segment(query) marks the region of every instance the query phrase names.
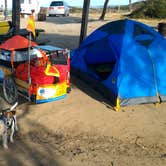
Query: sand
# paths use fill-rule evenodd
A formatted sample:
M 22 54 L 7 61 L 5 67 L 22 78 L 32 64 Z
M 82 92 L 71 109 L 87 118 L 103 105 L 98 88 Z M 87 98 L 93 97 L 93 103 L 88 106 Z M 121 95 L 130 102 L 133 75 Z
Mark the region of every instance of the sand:
M 17 114 L 19 130 L 16 134 L 14 144 L 9 143 L 9 150 L 4 150 L 1 145 L 0 152 L 0 165 L 3 166 L 9 165 L 14 166 L 138 166 L 142 165 L 149 166 L 166 166 L 166 103 L 129 106 L 121 108 L 120 112 L 115 112 L 101 95 L 92 89 L 85 83 L 72 75 L 71 82 L 72 91 L 63 99 L 58 101 L 36 105 L 20 99 L 17 109 Z M 36 22 L 36 27 L 45 29 L 45 33 L 40 36 L 38 41 L 64 48 L 73 49 L 77 47 L 79 42 L 80 26 L 81 19 L 80 15 L 72 14 L 68 17 L 48 17 L 45 22 Z M 111 20 L 121 18 L 117 16 L 113 18 L 107 17 L 107 20 L 102 22 L 91 16 L 88 26 L 88 34 L 100 26 Z M 21 27 L 26 27 L 27 18 L 21 18 Z M 2 108 L 7 107 L 5 101 L 1 98 Z M 156 20 L 155 25 L 158 24 Z M 150 23 L 155 23 L 151 21 Z

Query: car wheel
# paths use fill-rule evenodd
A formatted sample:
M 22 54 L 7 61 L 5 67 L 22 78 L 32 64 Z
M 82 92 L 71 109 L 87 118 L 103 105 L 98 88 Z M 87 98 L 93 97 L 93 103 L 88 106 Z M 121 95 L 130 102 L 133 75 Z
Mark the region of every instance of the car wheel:
M 16 85 L 14 79 L 13 80 L 12 76 L 8 76 L 10 75 L 6 76 L 5 76 L 3 80 L 3 86 L 2 84 L 3 88 L 3 92 L 5 100 L 10 104 L 14 104 L 18 99 L 18 94 Z
M 67 17 L 68 13 L 66 11 L 65 14 L 62 16 Z

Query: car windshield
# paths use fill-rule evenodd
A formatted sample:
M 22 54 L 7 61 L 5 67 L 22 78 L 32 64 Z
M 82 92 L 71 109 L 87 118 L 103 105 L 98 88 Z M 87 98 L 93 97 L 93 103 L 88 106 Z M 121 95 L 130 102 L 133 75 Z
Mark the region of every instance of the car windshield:
M 63 6 L 63 2 L 61 1 L 53 1 L 50 6 Z

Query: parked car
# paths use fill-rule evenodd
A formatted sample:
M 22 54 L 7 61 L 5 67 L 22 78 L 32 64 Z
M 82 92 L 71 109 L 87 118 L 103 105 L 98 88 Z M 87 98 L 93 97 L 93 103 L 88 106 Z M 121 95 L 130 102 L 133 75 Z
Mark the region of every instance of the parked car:
M 48 10 L 48 15 L 51 16 L 61 15 L 65 16 L 69 16 L 69 8 L 66 3 L 65 1 L 52 1 Z

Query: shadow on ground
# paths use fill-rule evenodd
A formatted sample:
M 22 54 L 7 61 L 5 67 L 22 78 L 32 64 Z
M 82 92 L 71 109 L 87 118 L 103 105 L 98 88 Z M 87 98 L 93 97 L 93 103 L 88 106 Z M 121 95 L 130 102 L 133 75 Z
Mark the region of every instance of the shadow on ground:
M 46 22 L 48 22 L 58 24 L 72 24 L 75 23 L 73 24 L 77 23 L 80 24 L 82 22 L 82 18 L 80 17 L 68 16 L 70 17 L 56 16 L 48 16 L 50 17 L 46 17 Z M 88 22 L 94 22 L 99 20 L 97 19 L 95 19 L 89 18 Z
M 72 50 L 73 49 L 77 48 L 79 43 L 79 36 L 68 35 L 56 34 L 51 34 L 47 33 L 45 34 L 41 36 L 39 36 L 41 37 L 37 39 L 37 43 L 41 45 L 51 45 L 62 48 L 67 48 Z
M 30 166 L 58 166 L 62 165 L 58 162 L 58 155 L 62 153 L 58 151 L 58 145 L 61 141 L 64 138 L 59 134 L 54 134 L 48 131 L 44 126 L 40 125 L 33 121 L 28 121 L 30 127 L 31 125 L 31 129 L 30 132 L 26 134 L 22 134 L 20 130 L 14 138 L 15 142 L 14 144 L 9 143 L 9 149 L 5 151 L 2 147 L 0 150 L 0 165 L 3 166 L 7 166 L 5 165 L 12 166 L 25 166 L 23 165 Z
M 75 17 L 71 16 L 67 17 L 59 16 L 50 16 L 46 18 L 46 21 L 51 23 L 60 24 L 68 24 L 77 23 L 81 23 L 81 18 L 79 17 Z
M 2 139 L 0 142 L 0 165 L 3 166 L 33 166 L 60 166 L 57 157 L 56 157 L 59 153 L 56 146 L 61 140 L 61 135 L 59 134 L 54 134 L 48 131 L 44 126 L 40 125 L 33 121 L 33 122 L 29 119 L 28 124 L 31 128 L 28 133 L 24 133 L 23 134 L 21 130 L 19 130 L 14 137 L 15 142 L 14 144 L 8 143 L 9 148 L 8 150 L 4 150 L 2 146 Z M 26 116 L 29 112 L 30 111 L 28 102 L 26 104 L 22 113 L 17 116 L 18 121 Z M 0 100 L 1 108 L 5 109 L 5 108 L 9 107 L 9 104 L 7 104 L 3 97 L 2 92 L 2 88 L 0 88 Z M 19 106 L 28 101 L 22 99 L 22 101 L 19 100 Z
M 42 125 L 33 121 L 29 120 L 28 124 L 32 129 L 27 133 L 23 135 L 20 131 L 15 137 L 15 144 L 9 144 L 9 149 L 7 150 L 0 149 L 0 165 L 3 166 L 52 166 L 62 166 L 71 165 L 75 166 L 80 165 L 80 166 L 89 165 L 95 166 L 104 165 L 108 165 L 108 163 L 115 163 L 119 166 L 125 158 L 127 164 L 123 165 L 131 165 L 131 163 L 136 161 L 140 164 L 137 165 L 145 165 L 142 163 L 151 163 L 148 165 L 155 165 L 159 163 L 164 165 L 165 156 L 164 149 L 162 150 L 158 147 L 150 147 L 142 148 L 145 147 L 135 143 L 129 143 L 116 139 L 112 137 L 108 137 L 104 136 L 102 137 L 90 135 L 87 133 L 73 137 L 71 132 L 71 135 L 66 135 L 61 132 L 51 132 Z
M 110 101 L 100 93 L 92 88 L 87 83 L 76 76 L 72 74 L 71 77 L 71 83 L 72 83 L 71 87 L 72 89 L 77 88 L 84 92 L 85 93 L 89 96 L 98 101 L 102 103 L 107 107 L 111 109 L 113 109 L 113 107 Z

